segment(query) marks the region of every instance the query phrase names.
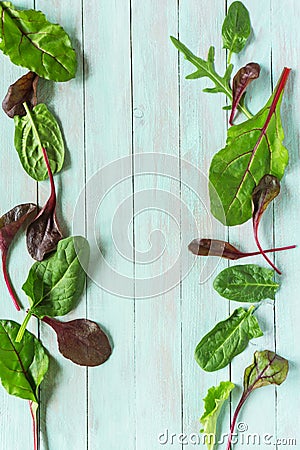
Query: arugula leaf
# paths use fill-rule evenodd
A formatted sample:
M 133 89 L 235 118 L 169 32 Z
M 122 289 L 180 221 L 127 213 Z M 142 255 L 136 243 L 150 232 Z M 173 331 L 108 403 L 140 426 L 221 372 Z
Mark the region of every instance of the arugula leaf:
M 229 128 L 226 146 L 215 155 L 211 163 L 209 176 L 210 184 L 210 190 L 211 212 L 216 218 L 226 225 L 232 226 L 244 223 L 252 217 L 251 199 L 253 190 L 265 174 L 272 174 L 281 180 L 288 162 L 288 152 L 282 143 L 284 136 L 280 116 L 280 106 L 282 98 L 282 93 L 291 70 L 286 68 L 283 72 L 280 82 L 266 105 L 257 115 L 243 123 Z
M 26 328 L 30 318 L 33 314 L 41 319 L 45 316 L 55 317 L 64 315 L 72 310 L 82 293 L 85 281 L 85 272 L 81 264 L 86 267 L 89 257 L 89 245 L 85 238 L 78 236 L 65 238 L 58 242 L 57 251 L 42 262 L 36 262 L 31 268 L 27 279 L 22 288 L 29 298 L 30 306 L 17 338 L 18 343 L 22 338 L 22 334 Z
M 174 45 L 179 51 L 183 53 L 184 57 L 190 62 L 197 68 L 196 72 L 195 72 L 185 78 L 189 79 L 208 78 L 214 83 L 214 87 L 210 88 L 203 89 L 204 92 L 211 93 L 224 93 L 230 100 L 232 103 L 232 92 L 230 86 L 230 80 L 233 68 L 233 65 L 231 64 L 227 67 L 226 71 L 223 77 L 222 77 L 216 72 L 214 64 L 215 58 L 215 48 L 211 46 L 208 53 L 208 57 L 207 61 L 201 58 L 196 56 L 182 43 L 175 37 L 171 36 L 171 40 Z M 241 104 L 237 108 L 246 115 L 246 117 L 250 118 L 252 117 L 251 113 Z
M 27 228 L 26 238 L 28 251 L 32 258 L 36 259 L 38 261 L 42 261 L 46 255 L 56 249 L 58 241 L 62 239 L 63 236 L 58 223 L 56 213 L 56 195 L 55 186 L 46 150 L 42 148 L 43 153 L 49 176 L 51 188 L 51 193 L 49 199 L 36 217 Z
M 14 321 L 0 320 L 0 376 L 2 384 L 9 394 L 38 403 L 38 389 L 48 369 L 49 360 L 42 345 L 39 340 L 35 338 L 33 334 L 26 330 L 21 344 L 16 342 L 16 337 L 21 326 Z
M 275 295 L 280 285 L 274 281 L 274 274 L 273 270 L 264 268 L 254 264 L 249 264 L 247 265 L 237 265 L 224 269 L 215 279 L 213 285 L 214 289 L 223 297 L 232 300 L 240 302 L 258 302 L 264 299 L 269 298 L 275 301 Z
M 0 35 L 1 40 L 0 47 L 4 54 L 9 56 L 10 60 L 15 64 L 20 66 L 25 67 L 39 75 L 40 77 L 55 81 L 66 81 L 75 77 L 77 63 L 76 60 L 76 55 L 68 35 L 60 25 L 49 23 L 42 12 L 33 10 L 18 10 L 9 2 L 0 1 L 0 14 L 1 18 Z
M 55 118 L 45 104 L 39 104 L 30 111 L 26 103 L 23 103 L 27 113 L 24 117 L 14 116 L 15 126 L 15 147 L 19 155 L 20 160 L 26 172 L 34 179 L 38 181 L 42 181 L 48 178 L 48 172 L 44 159 L 42 149 L 46 147 L 52 173 L 54 174 L 60 171 L 63 165 L 65 153 L 63 138 L 58 124 Z
M 20 308 L 17 297 L 11 284 L 7 269 L 7 260 L 9 248 L 18 231 L 24 223 L 31 215 L 37 211 L 37 206 L 31 203 L 16 205 L 15 207 L 3 215 L 0 219 L 0 249 L 2 256 L 2 268 L 5 281 L 7 287 L 14 304 L 14 305 L 19 312 Z
M 26 111 L 23 105 L 25 101 L 30 109 L 31 109 L 37 105 L 37 86 L 39 78 L 34 72 L 29 72 L 24 75 L 9 87 L 8 91 L 2 103 L 2 107 L 5 113 L 11 118 L 17 115 L 22 116 L 26 115 Z
M 62 322 L 52 318 L 45 316 L 42 320 L 53 328 L 57 335 L 60 353 L 66 358 L 79 365 L 92 367 L 101 365 L 110 357 L 112 350 L 107 336 L 97 323 L 86 319 L 78 319 L 67 322 Z
M 241 409 L 248 397 L 254 390 L 264 386 L 273 385 L 281 385 L 285 380 L 287 376 L 289 368 L 288 361 L 271 351 L 267 350 L 263 351 L 256 351 L 254 355 L 254 363 L 245 369 L 244 378 L 244 390 L 233 417 L 226 449 L 230 450 L 232 438 L 238 416 Z
M 240 53 L 245 46 L 251 32 L 251 26 L 249 13 L 245 6 L 239 1 L 237 1 L 232 3 L 225 18 L 222 29 L 223 44 L 223 48 L 227 49 L 229 50 L 228 65 L 231 59 L 232 53 Z
M 204 428 L 200 432 L 205 433 L 208 450 L 213 450 L 215 444 L 216 438 L 216 433 L 217 421 L 223 405 L 228 398 L 231 392 L 235 386 L 232 382 L 228 381 L 226 382 L 222 382 L 216 387 L 211 387 L 208 391 L 207 395 L 204 399 L 204 406 L 205 410 L 200 420 Z
M 205 335 L 197 346 L 195 352 L 195 358 L 200 367 L 204 370 L 210 372 L 218 370 L 228 365 L 236 355 L 240 354 L 247 346 L 250 339 L 261 337 L 263 333 L 260 328 L 257 319 L 253 316 L 254 306 L 251 306 L 248 311 L 242 308 L 236 309 L 229 318 L 218 323 L 210 332 Z

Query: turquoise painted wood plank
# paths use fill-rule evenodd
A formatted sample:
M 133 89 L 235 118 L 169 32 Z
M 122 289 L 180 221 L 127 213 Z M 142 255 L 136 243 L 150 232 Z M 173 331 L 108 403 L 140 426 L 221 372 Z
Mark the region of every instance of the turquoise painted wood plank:
M 18 155 L 14 147 L 14 121 L 8 118 L 1 109 L 0 131 L 1 141 L 1 180 L 0 184 L 2 193 L 0 216 L 19 203 L 36 202 L 37 193 L 35 181 L 25 173 L 19 161 Z M 32 450 L 33 444 L 31 429 L 31 420 L 28 402 L 9 395 L 1 386 L 0 393 L 0 436 L 1 448 L 21 448 L 25 450 Z M 27 300 L 21 288 L 27 276 L 32 260 L 27 252 L 24 234 L 21 232 L 11 249 L 9 260 L 9 270 L 12 282 L 18 296 L 23 306 L 27 308 Z M 1 54 L 0 59 L 1 70 L 0 91 L 1 100 L 5 95 L 9 85 L 19 77 L 24 74 L 24 70 L 12 64 L 9 59 Z M 11 319 L 21 323 L 25 312 L 17 312 L 12 303 L 4 282 L 1 271 L 0 281 L 1 293 L 0 315 L 1 319 Z M 20 8 L 28 8 L 33 7 L 33 1 L 21 0 L 17 3 Z M 32 332 L 37 333 L 36 323 L 31 323 L 29 328 Z M 20 429 L 25 431 L 20 435 Z
M 75 47 L 78 57 L 78 67 L 76 78 L 66 83 L 45 83 L 41 95 L 62 126 L 66 147 L 66 157 L 63 171 L 55 177 L 55 181 L 59 200 L 58 215 L 61 221 L 65 237 L 72 233 L 72 220 L 77 198 L 84 185 L 85 175 L 84 132 L 83 113 L 84 109 L 83 96 L 84 89 L 83 78 L 82 29 L 82 6 L 80 1 L 76 2 L 66 1 L 62 2 L 54 0 L 47 2 L 37 0 L 35 5 L 36 9 L 41 9 L 52 22 L 61 24 L 69 34 Z M 49 373 L 41 390 L 42 407 L 41 412 L 41 448 L 50 450 L 55 448 L 81 450 L 86 447 L 87 437 L 87 421 L 86 410 L 87 406 L 86 385 L 87 380 L 86 369 L 75 365 L 61 356 L 57 348 L 56 336 L 52 329 L 42 323 L 41 330 L 41 339 L 52 356 Z M 70 320 L 86 316 L 86 308 L 85 295 L 83 295 L 80 302 L 74 311 L 61 320 Z M 39 183 L 39 203 L 43 205 L 49 195 L 49 182 Z
M 182 161 L 182 197 L 191 214 L 182 221 L 183 249 L 187 253 L 187 246 L 194 238 L 226 238 L 226 228 L 211 217 L 209 210 L 208 185 L 208 172 L 211 159 L 216 150 L 224 146 L 226 125 L 226 115 L 222 108 L 226 103 L 225 97 L 220 94 L 213 96 L 202 92 L 203 87 L 211 86 L 210 80 L 184 80 L 186 76 L 194 71 L 194 67 L 180 56 L 181 90 L 180 102 L 181 146 L 182 160 L 193 164 L 193 168 Z M 220 381 L 230 379 L 229 368 L 213 373 L 205 373 L 197 364 L 194 358 L 195 347 L 205 334 L 219 321 L 224 319 L 228 314 L 228 304 L 214 292 L 212 282 L 216 272 L 226 267 L 226 263 L 215 258 L 195 258 L 190 254 L 190 264 L 193 260 L 195 265 L 182 284 L 183 294 L 183 343 L 182 348 L 183 370 L 183 407 L 184 433 L 187 437 L 185 448 L 192 449 L 198 441 L 200 427 L 199 419 L 203 412 L 203 399 L 211 386 L 216 386 Z M 179 39 L 199 56 L 206 58 L 210 45 L 216 45 L 216 66 L 221 73 L 225 70 L 224 50 L 222 50 L 221 29 L 225 11 L 225 5 L 218 1 L 210 2 L 210 12 L 206 11 L 206 1 L 183 1 L 180 5 L 180 14 Z M 228 414 L 224 421 L 224 433 L 229 422 Z M 229 404 L 224 408 L 224 412 L 229 413 Z
M 300 442 L 299 423 L 299 409 L 300 399 L 298 386 L 299 382 L 300 357 L 299 350 L 299 329 L 298 325 L 300 318 L 298 276 L 299 270 L 299 197 L 300 186 L 299 181 L 299 107 L 300 93 L 299 70 L 299 6 L 296 2 L 289 0 L 284 5 L 280 2 L 272 0 L 271 12 L 272 30 L 273 68 L 272 72 L 274 81 L 279 77 L 284 65 L 293 69 L 286 89 L 282 112 L 283 121 L 285 132 L 285 142 L 290 154 L 290 160 L 286 175 L 282 183 L 281 195 L 276 202 L 275 215 L 275 237 L 276 245 L 280 245 L 284 242 L 291 242 L 297 244 L 297 249 L 290 253 L 276 258 L 283 272 L 282 281 L 282 288 L 277 296 L 275 320 L 276 328 L 276 348 L 279 354 L 290 360 L 290 372 L 286 383 L 277 389 L 276 397 L 277 417 L 277 433 L 278 439 L 290 440 L 288 448 L 297 448 Z M 278 445 L 278 449 L 283 448 Z
M 88 317 L 94 319 L 108 330 L 112 337 L 113 345 L 113 355 L 105 365 L 89 370 L 88 381 L 88 448 L 113 450 L 117 447 L 121 450 L 134 449 L 135 441 L 135 413 L 134 319 L 133 296 L 134 296 L 132 230 L 129 223 L 133 216 L 131 155 L 132 125 L 130 36 L 130 2 L 117 1 L 113 2 L 95 0 L 91 2 L 84 1 L 84 31 L 85 71 L 85 98 L 87 179 L 92 178 L 96 183 L 87 186 L 87 235 L 93 247 L 95 237 L 105 258 L 100 263 L 100 254 L 96 253 L 94 258 L 94 279 L 99 285 L 88 282 Z M 111 161 L 116 161 L 114 168 L 106 167 Z M 104 286 L 106 281 L 110 281 L 110 286 Z M 102 191 L 106 196 L 102 202 Z M 92 211 L 98 206 L 97 214 Z
M 181 370 L 181 319 L 180 276 L 180 179 L 179 139 L 178 128 L 178 90 L 177 55 L 169 40 L 169 34 L 177 34 L 178 18 L 177 1 L 169 0 L 162 5 L 160 1 L 148 0 L 141 2 L 133 0 L 132 5 L 133 102 L 135 115 L 134 122 L 134 152 L 135 156 L 134 209 L 135 256 L 136 260 L 135 276 L 136 384 L 136 408 L 137 412 L 136 449 L 151 450 L 161 448 L 158 437 L 167 429 L 181 432 L 182 427 Z M 182 444 L 167 444 L 162 448 L 171 449 L 180 449 Z M 146 299 L 154 291 L 158 296 Z M 144 176 L 137 176 L 139 172 L 144 172 Z

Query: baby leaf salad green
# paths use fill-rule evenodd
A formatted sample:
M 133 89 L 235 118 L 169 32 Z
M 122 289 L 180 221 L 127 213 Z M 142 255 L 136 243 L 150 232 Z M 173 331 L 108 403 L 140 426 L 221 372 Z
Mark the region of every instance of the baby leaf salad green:
M 62 170 L 65 154 L 63 135 L 57 120 L 45 104 L 39 103 L 37 87 L 40 78 L 56 81 L 67 81 L 75 76 L 77 63 L 76 56 L 69 37 L 60 25 L 50 23 L 42 12 L 33 10 L 18 10 L 9 2 L 0 2 L 1 23 L 0 30 L 0 50 L 10 58 L 12 62 L 30 70 L 10 86 L 1 105 L 7 116 L 14 119 L 15 127 L 15 136 L 14 141 L 22 166 L 30 177 L 39 182 L 49 179 L 50 187 L 50 196 L 43 208 L 39 211 L 36 205 L 32 203 L 17 205 L 0 218 L 0 246 L 3 272 L 7 288 L 17 310 L 21 309 L 14 289 L 11 284 L 7 269 L 7 257 L 10 246 L 18 231 L 26 221 L 30 222 L 26 234 L 27 248 L 31 257 L 37 261 L 32 265 L 22 290 L 27 294 L 30 306 L 21 326 L 16 322 L 0 320 L 0 378 L 3 385 L 9 393 L 28 400 L 34 427 L 34 450 L 38 450 L 38 432 L 37 415 L 39 387 L 48 369 L 48 357 L 40 341 L 25 329 L 31 317 L 39 318 L 56 332 L 60 353 L 75 364 L 92 367 L 101 365 L 110 357 L 112 350 L 110 342 L 105 332 L 94 321 L 83 319 L 61 322 L 53 317 L 65 315 L 74 309 L 83 291 L 86 279 L 85 269 L 89 259 L 89 245 L 85 238 L 80 236 L 71 236 L 64 239 L 56 214 L 57 201 L 55 185 L 53 176 Z
M 263 250 L 258 237 L 258 229 L 263 214 L 280 192 L 280 181 L 283 177 L 289 158 L 288 151 L 283 143 L 284 137 L 280 113 L 283 95 L 291 70 L 285 67 L 273 93 L 267 102 L 256 114 L 252 115 L 246 105 L 246 92 L 253 80 L 260 76 L 260 65 L 251 61 L 238 70 L 232 80 L 233 66 L 231 60 L 234 53 L 240 53 L 246 45 L 251 32 L 250 13 L 240 1 L 235 1 L 230 6 L 222 28 L 223 47 L 227 53 L 227 68 L 223 77 L 217 73 L 215 67 L 215 47 L 210 47 L 207 60 L 198 57 L 175 37 L 171 37 L 173 44 L 196 69 L 187 79 L 209 78 L 214 86 L 203 90 L 209 93 L 224 93 L 231 103 L 222 109 L 231 110 L 226 145 L 213 156 L 209 171 L 209 187 L 211 211 L 215 218 L 227 226 L 242 225 L 252 217 L 253 235 L 258 251 L 245 252 L 225 241 L 209 238 L 194 239 L 187 248 L 196 256 L 224 258 L 233 261 L 251 256 L 262 255 L 273 270 L 253 264 L 231 266 L 223 270 L 215 279 L 213 285 L 216 291 L 223 297 L 229 300 L 246 303 L 256 303 L 268 298 L 274 300 L 280 285 L 275 279 L 275 272 L 282 274 L 266 254 L 295 248 L 295 245 Z M 195 360 L 204 371 L 211 372 L 224 368 L 231 363 L 232 359 L 245 350 L 250 340 L 264 335 L 253 312 L 259 308 L 252 305 L 248 309 L 238 308 L 225 320 L 221 321 L 201 339 L 195 350 Z M 239 412 L 246 399 L 254 389 L 270 384 L 280 385 L 286 378 L 288 370 L 288 361 L 272 352 L 267 350 L 262 352 L 257 351 L 254 356 L 254 363 L 246 369 L 244 379 L 244 391 L 233 418 L 227 448 L 231 449 L 232 437 Z M 218 386 L 210 389 L 205 400 L 205 411 L 201 419 L 206 435 L 208 449 L 213 450 L 215 442 L 217 419 L 221 406 L 228 397 L 234 385 L 230 382 L 223 382 Z M 243 113 L 246 119 L 238 124 L 234 124 L 237 112 Z

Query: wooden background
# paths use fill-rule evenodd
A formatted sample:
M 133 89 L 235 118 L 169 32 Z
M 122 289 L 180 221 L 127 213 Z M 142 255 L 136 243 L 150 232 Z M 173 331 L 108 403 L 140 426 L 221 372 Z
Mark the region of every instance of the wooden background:
M 70 318 L 87 316 L 97 321 L 110 333 L 114 347 L 113 355 L 104 366 L 88 370 L 76 366 L 58 355 L 54 332 L 32 320 L 30 326 L 40 337 L 52 356 L 50 370 L 41 388 L 40 450 L 127 450 L 192 449 L 199 446 L 178 442 L 178 435 L 198 433 L 200 426 L 198 420 L 203 410 L 202 400 L 208 388 L 222 380 L 230 379 L 238 385 L 222 416 L 223 432 L 227 430 L 232 410 L 240 395 L 244 368 L 249 365 L 255 350 L 273 349 L 290 360 L 290 371 L 287 382 L 278 389 L 270 387 L 255 392 L 239 418 L 248 426 L 248 433 L 272 434 L 272 448 L 282 448 L 273 444 L 276 438 L 298 438 L 297 446 L 287 445 L 283 448 L 297 448 L 300 444 L 299 427 L 300 400 L 299 379 L 299 249 L 276 257 L 283 272 L 281 289 L 275 302 L 267 301 L 256 311 L 265 336 L 253 341 L 244 353 L 235 358 L 231 366 L 215 373 L 203 373 L 193 359 L 194 348 L 205 333 L 240 304 L 229 303 L 212 290 L 214 262 L 194 261 L 187 253 L 187 243 L 197 236 L 223 238 L 229 235 L 230 241 L 246 250 L 255 249 L 250 224 L 227 230 L 216 224 L 207 211 L 206 175 L 213 154 L 224 145 L 226 137 L 226 113 L 221 109 L 225 102 L 224 96 L 203 94 L 201 90 L 210 83 L 203 80 L 189 81 L 185 78 L 194 68 L 180 56 L 169 40 L 169 34 L 177 36 L 196 53 L 205 58 L 210 44 L 216 45 L 216 65 L 222 74 L 226 64 L 226 52 L 222 50 L 221 27 L 229 2 L 222 0 L 46 0 L 17 0 L 17 7 L 42 9 L 51 21 L 58 22 L 68 31 L 76 47 L 79 63 L 77 78 L 62 84 L 42 83 L 40 99 L 45 101 L 62 123 L 68 153 L 64 171 L 55 178 L 61 204 L 59 213 L 67 234 L 85 224 L 90 242 L 96 235 L 109 266 L 103 268 L 113 289 L 102 289 L 90 280 L 87 285 L 87 293 Z M 299 72 L 299 0 L 244 0 L 250 12 L 254 32 L 248 47 L 232 60 L 237 69 L 251 60 L 262 64 L 261 76 L 249 93 L 249 106 L 253 113 L 264 104 L 285 65 L 293 69 L 284 97 L 282 112 L 290 163 L 282 185 L 282 193 L 264 218 L 261 230 L 264 246 L 299 244 L 298 228 L 300 183 L 299 166 L 300 77 Z M 2 113 L 0 124 L 1 148 L 1 214 L 20 203 L 38 200 L 42 205 L 48 194 L 48 182 L 37 184 L 23 171 L 13 144 L 13 122 Z M 0 447 L 7 450 L 28 450 L 33 448 L 28 402 L 12 397 L 0 389 Z M 20 290 L 32 262 L 25 249 L 24 237 L 20 236 L 11 253 L 9 266 L 12 280 L 25 307 L 26 299 Z M 110 187 L 94 218 L 89 212 L 98 199 L 90 188 L 80 211 L 81 224 L 72 221 L 76 202 L 85 184 L 94 174 L 100 189 Z M 8 86 L 25 72 L 1 55 L 0 93 L 3 98 Z M 1 318 L 12 318 L 21 322 L 24 314 L 15 312 L 1 278 Z M 166 430 L 177 435 L 174 441 L 161 446 L 157 437 Z M 125 157 L 114 166 L 115 180 L 110 182 L 111 165 L 105 172 L 103 166 Z M 240 445 L 235 446 L 236 450 L 247 448 L 269 449 L 270 445 Z M 147 299 L 156 289 L 162 294 Z M 226 267 L 227 263 L 222 261 L 217 270 Z M 126 299 L 114 294 L 124 292 Z M 252 261 L 265 265 L 262 259 Z

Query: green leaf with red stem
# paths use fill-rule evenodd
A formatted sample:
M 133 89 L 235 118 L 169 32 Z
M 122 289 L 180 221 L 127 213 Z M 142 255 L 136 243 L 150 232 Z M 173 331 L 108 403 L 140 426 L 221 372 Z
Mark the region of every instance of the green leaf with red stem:
M 254 390 L 264 386 L 273 385 L 281 385 L 285 380 L 287 376 L 289 368 L 288 361 L 271 351 L 267 350 L 263 351 L 256 351 L 254 355 L 254 360 L 252 364 L 245 369 L 244 378 L 244 390 L 234 414 L 231 426 L 226 450 L 230 450 L 231 446 L 232 438 L 239 413 L 242 407 L 249 396 Z
M 244 223 L 252 217 L 252 206 L 251 202 L 252 192 L 264 175 L 270 174 L 282 179 L 288 160 L 288 151 L 282 144 L 284 136 L 280 116 L 280 107 L 283 91 L 290 73 L 290 69 L 285 68 L 276 89 L 264 108 L 251 119 L 229 128 L 226 146 L 215 155 L 211 163 L 209 176 L 210 184 L 210 197 L 212 214 L 219 220 L 226 225 L 232 226 Z

